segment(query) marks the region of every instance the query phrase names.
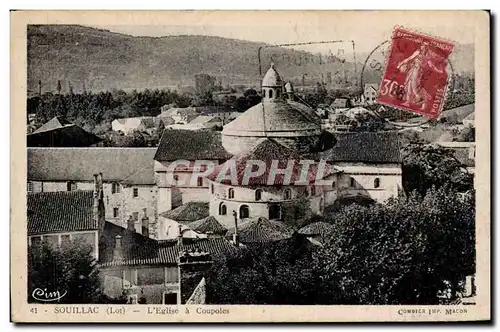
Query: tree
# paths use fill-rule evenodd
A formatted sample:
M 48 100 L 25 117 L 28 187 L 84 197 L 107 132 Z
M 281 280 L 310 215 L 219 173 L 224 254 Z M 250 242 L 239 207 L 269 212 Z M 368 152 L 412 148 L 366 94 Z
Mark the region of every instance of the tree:
M 409 144 L 402 149 L 403 167 L 403 186 L 406 192 L 410 192 L 416 189 L 422 196 L 433 186 L 439 189 L 444 186 L 452 188 L 460 192 L 464 192 L 473 189 L 473 175 L 467 172 L 466 168 L 454 157 L 454 152 L 443 148 L 420 144 Z
M 76 241 L 67 244 L 63 244 L 59 247 L 46 243 L 30 246 L 28 250 L 28 302 L 39 302 L 31 295 L 38 289 L 48 292 L 54 292 L 59 291 L 61 295 L 65 292 L 67 293 L 57 303 L 96 303 L 100 301 L 101 297 L 99 276 L 95 266 L 96 262 L 92 254 L 93 249 L 85 243 Z
M 452 296 L 456 296 L 461 280 L 475 271 L 475 202 L 472 194 L 463 196 L 447 188 L 436 189 L 432 188 L 423 199 L 416 191 L 407 196 L 392 200 L 386 205 L 374 205 L 367 207 L 351 205 L 326 218 L 335 228 L 330 240 L 323 248 L 313 254 L 315 271 L 322 281 L 321 287 L 329 292 L 338 293 L 338 303 L 345 304 L 436 304 L 440 302 L 439 294 L 447 288 L 447 281 L 452 285 Z

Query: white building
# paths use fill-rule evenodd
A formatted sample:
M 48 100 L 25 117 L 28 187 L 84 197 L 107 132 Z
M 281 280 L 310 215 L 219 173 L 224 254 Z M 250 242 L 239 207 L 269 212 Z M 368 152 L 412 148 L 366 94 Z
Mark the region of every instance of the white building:
M 155 117 L 134 117 L 132 118 L 124 118 L 116 119 L 112 121 L 112 130 L 117 132 L 121 132 L 125 134 L 129 134 L 136 130 L 140 131 L 144 131 L 147 129 L 155 127 Z

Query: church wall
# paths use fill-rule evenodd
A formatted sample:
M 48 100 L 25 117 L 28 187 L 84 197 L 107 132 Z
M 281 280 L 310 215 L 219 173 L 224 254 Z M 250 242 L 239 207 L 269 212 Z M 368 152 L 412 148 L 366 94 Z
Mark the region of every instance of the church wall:
M 336 184 L 337 186 L 336 190 L 330 190 L 325 196 L 327 206 L 334 203 L 335 199 L 341 196 L 346 196 L 363 195 L 371 198 L 381 203 L 385 202 L 389 198 L 398 195 L 399 191 L 402 187 L 402 172 L 400 164 L 384 164 L 340 163 L 334 165 L 343 171 L 339 176 Z M 375 179 L 379 178 L 379 187 L 375 188 Z M 351 183 L 351 178 L 354 179 L 354 187 Z

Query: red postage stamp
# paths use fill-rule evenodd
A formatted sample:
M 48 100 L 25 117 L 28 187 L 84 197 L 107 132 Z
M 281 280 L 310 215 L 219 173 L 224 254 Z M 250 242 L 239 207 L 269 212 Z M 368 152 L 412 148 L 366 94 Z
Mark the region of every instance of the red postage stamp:
M 378 103 L 421 114 L 428 118 L 434 118 L 439 115 L 444 105 L 449 75 L 447 70 L 448 58 L 454 49 L 455 45 L 449 42 L 401 28 L 396 28 L 393 33 L 387 65 L 378 92 Z

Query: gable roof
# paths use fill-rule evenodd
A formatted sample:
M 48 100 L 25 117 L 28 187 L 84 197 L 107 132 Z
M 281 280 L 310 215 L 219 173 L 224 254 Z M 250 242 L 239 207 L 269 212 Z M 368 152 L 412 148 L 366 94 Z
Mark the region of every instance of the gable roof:
M 389 163 L 401 163 L 400 146 L 398 133 L 394 131 L 385 131 L 381 132 L 363 132 L 335 133 L 336 142 L 333 148 L 320 153 L 320 158 L 328 161 L 345 162 Z
M 213 216 L 208 216 L 208 217 L 198 220 L 192 222 L 186 225 L 194 231 L 199 233 L 208 234 L 208 233 L 220 235 L 225 235 L 228 231 L 226 227 L 225 227 Z
M 166 218 L 174 220 L 183 223 L 187 223 L 195 221 L 209 216 L 209 202 L 203 202 L 191 201 L 179 206 L 172 210 L 167 211 L 160 214 L 160 216 Z
M 154 160 L 155 148 L 28 148 L 28 163 L 27 176 L 28 180 L 37 181 L 93 181 L 93 175 L 102 172 L 105 181 L 117 181 L 127 184 L 154 184 Z
M 93 219 L 93 191 L 77 191 L 66 192 L 47 192 L 28 194 L 27 201 L 27 221 L 28 235 L 35 235 L 52 233 L 97 230 L 99 227 L 97 221 Z
M 88 147 L 102 141 L 102 139 L 95 135 L 86 131 L 80 127 L 73 124 L 65 125 L 59 128 L 49 129 L 41 131 L 36 131 L 33 133 L 27 135 L 27 147 Z
M 198 116 L 189 122 L 189 124 L 203 124 L 211 122 L 219 122 L 223 121 L 218 117 L 213 115 L 202 115 Z
M 215 258 L 232 253 L 236 252 L 237 248 L 233 245 L 225 238 L 219 237 L 200 239 L 184 239 L 181 244 L 176 241 L 157 241 L 153 239 L 147 238 L 135 232 L 131 232 L 119 226 L 107 222 L 104 229 L 104 237 L 100 244 L 100 267 L 119 266 L 150 265 L 162 264 L 163 265 L 176 265 L 181 252 L 199 250 L 210 253 L 211 256 Z M 123 258 L 118 260 L 114 255 L 116 235 L 122 236 Z
M 295 151 L 277 142 L 271 138 L 264 139 L 251 150 L 234 157 L 222 164 L 216 166 L 211 174 L 206 177 L 214 182 L 221 178 L 221 183 L 228 184 L 232 184 L 231 178 L 224 177 L 230 165 L 235 164 L 236 168 L 236 177 L 238 185 L 279 185 L 283 184 L 285 179 L 285 174 L 276 174 L 273 184 L 269 184 L 268 181 L 271 171 L 276 167 L 280 169 L 286 169 L 289 162 L 293 162 L 293 167 L 290 179 L 290 183 L 298 182 L 301 177 L 303 166 L 300 162 L 301 156 Z M 249 161 L 259 161 L 264 162 L 266 169 L 260 176 L 253 176 L 246 180 L 245 173 Z M 307 181 L 311 182 L 315 182 L 318 169 L 317 164 L 311 164 L 307 170 Z M 331 174 L 334 170 L 326 165 L 322 178 Z M 276 160 L 278 165 L 273 165 Z M 248 183 L 244 182 L 248 179 Z
M 173 130 L 164 130 L 155 155 L 153 160 L 164 161 L 171 161 L 181 159 L 193 160 L 198 159 L 212 160 L 221 159 L 229 159 L 232 155 L 225 150 L 222 145 L 220 132 L 210 131 Z
M 39 128 L 32 133 L 38 133 L 62 128 L 66 126 L 70 126 L 75 125 L 66 119 L 60 116 L 56 116 L 44 124 Z
M 293 234 L 293 230 L 291 229 L 282 222 L 278 221 L 272 221 L 266 218 L 260 217 L 254 218 L 244 219 L 241 224 L 238 224 L 238 233 L 240 242 L 245 243 L 263 243 L 283 240 L 291 238 Z M 231 228 L 228 233 L 229 236 L 235 233 L 235 229 Z
M 451 117 L 452 118 L 458 122 L 462 122 L 464 118 L 474 112 L 475 108 L 475 103 L 471 103 L 471 104 L 464 105 L 442 111 L 437 120 L 442 119 L 447 119 Z

